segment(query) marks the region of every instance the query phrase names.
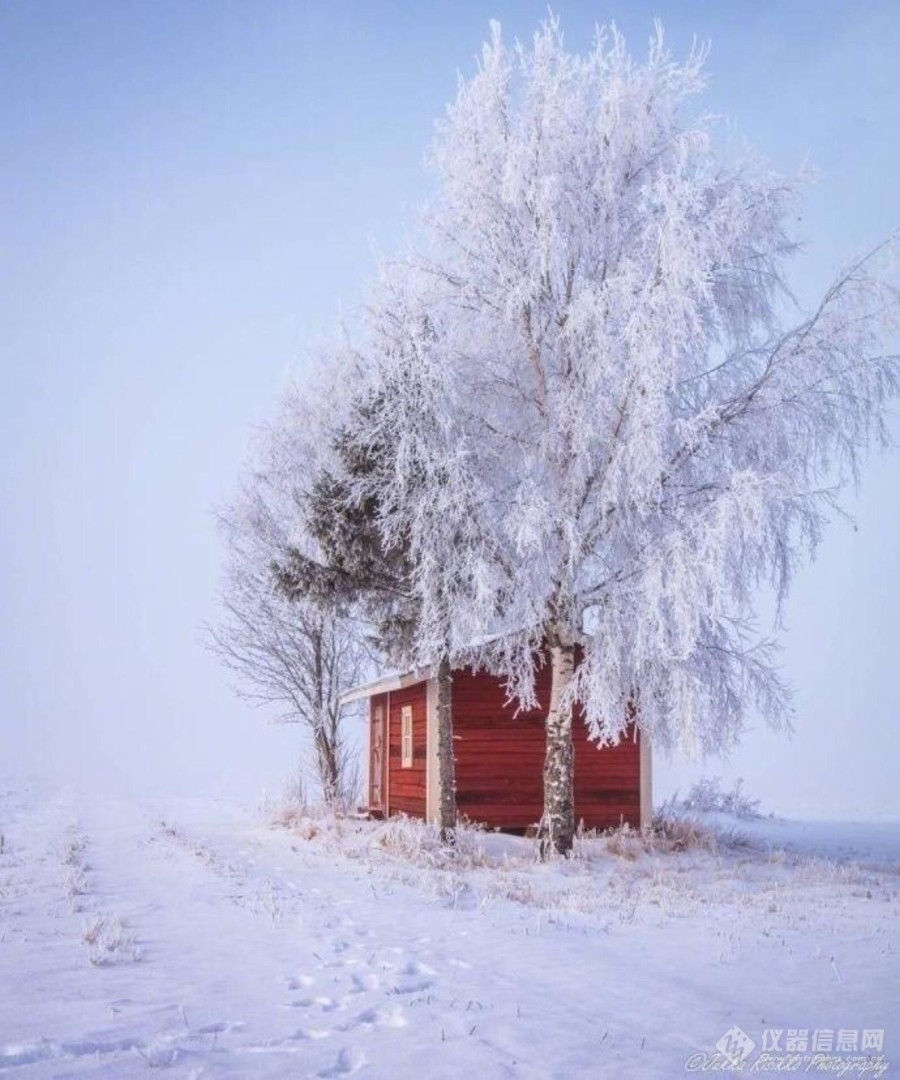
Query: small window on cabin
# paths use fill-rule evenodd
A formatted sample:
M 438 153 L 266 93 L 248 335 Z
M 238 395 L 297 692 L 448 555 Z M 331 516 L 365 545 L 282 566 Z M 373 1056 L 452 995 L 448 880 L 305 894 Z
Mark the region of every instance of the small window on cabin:
M 401 767 L 406 768 L 411 768 L 413 764 L 413 725 L 412 706 L 408 705 L 402 707 L 401 714 Z

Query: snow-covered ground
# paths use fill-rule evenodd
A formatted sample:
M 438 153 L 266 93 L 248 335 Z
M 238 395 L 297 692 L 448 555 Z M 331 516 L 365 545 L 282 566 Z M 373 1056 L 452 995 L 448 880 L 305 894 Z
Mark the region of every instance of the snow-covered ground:
M 900 898 L 900 825 L 793 824 L 769 819 L 727 824 L 750 840 L 708 851 L 665 852 L 629 839 L 582 841 L 577 858 L 564 865 L 538 866 L 528 839 L 467 835 L 455 860 L 443 856 L 423 829 L 408 825 L 304 820 L 294 829 L 272 827 L 257 812 L 219 801 L 130 802 L 7 781 L 0 788 L 0 1073 L 15 1077 L 142 1076 L 154 1066 L 176 1077 L 340 1077 L 430 1078 L 678 1077 L 726 1063 L 713 1055 L 722 1036 L 737 1025 L 754 1045 L 742 1068 L 763 1075 L 766 1049 L 778 1055 L 833 1031 L 834 1053 L 801 1055 L 805 1076 L 843 1066 L 847 1075 L 900 1075 L 900 970 L 897 935 Z M 865 1059 L 848 1047 L 882 1030 L 884 1046 Z

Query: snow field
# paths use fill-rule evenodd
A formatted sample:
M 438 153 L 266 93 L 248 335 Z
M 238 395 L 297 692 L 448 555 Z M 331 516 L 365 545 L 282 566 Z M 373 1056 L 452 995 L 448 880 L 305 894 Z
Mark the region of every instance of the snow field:
M 884 1027 L 888 1060 L 896 1041 L 900 826 L 828 828 L 772 821 L 732 822 L 723 842 L 704 841 L 686 851 L 630 834 L 580 840 L 575 860 L 538 865 L 529 840 L 465 830 L 456 855 L 443 853 L 431 829 L 411 822 L 374 823 L 301 815 L 276 828 L 240 806 L 209 800 L 128 803 L 31 786 L 6 786 L 0 805 L 0 1073 L 18 1077 L 143 1077 L 151 1067 L 178 1077 L 461 1077 L 676 1077 L 692 1052 L 709 1049 L 735 1023 L 757 1040 L 763 1027 Z

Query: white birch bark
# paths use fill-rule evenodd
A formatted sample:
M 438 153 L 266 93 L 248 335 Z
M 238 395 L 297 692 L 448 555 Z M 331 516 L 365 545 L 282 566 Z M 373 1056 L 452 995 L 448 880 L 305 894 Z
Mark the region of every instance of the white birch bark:
M 575 660 L 574 642 L 555 626 L 548 634 L 551 670 L 551 686 L 549 706 L 545 724 L 546 740 L 543 775 L 544 791 L 544 806 L 540 832 L 540 851 L 543 859 L 552 854 L 569 855 L 573 847 L 575 828 L 574 792 L 574 754 L 572 736 L 572 705 L 567 693 L 573 677 Z
M 443 656 L 439 663 L 436 679 L 437 686 L 438 767 L 440 781 L 439 824 L 442 843 L 454 843 L 457 820 L 455 766 L 453 738 L 452 703 L 452 673 L 449 657 Z

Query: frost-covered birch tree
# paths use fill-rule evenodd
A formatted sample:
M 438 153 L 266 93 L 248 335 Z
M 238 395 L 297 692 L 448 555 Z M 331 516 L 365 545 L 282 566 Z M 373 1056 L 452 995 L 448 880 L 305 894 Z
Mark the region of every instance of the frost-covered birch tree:
M 408 543 L 420 607 L 419 648 L 458 656 L 471 640 L 502 631 L 490 654 L 519 703 L 535 704 L 535 672 L 548 652 L 553 675 L 545 744 L 543 840 L 559 852 L 569 852 L 574 834 L 572 722 L 577 709 L 600 744 L 623 738 L 632 719 L 660 746 L 709 751 L 735 741 L 753 707 L 775 725 L 788 723 L 791 701 L 774 665 L 773 644 L 757 636 L 753 609 L 763 587 L 783 603 L 798 564 L 815 551 L 843 484 L 857 480 L 866 448 L 886 440 L 885 405 L 898 388 L 898 359 L 889 349 L 898 316 L 898 289 L 878 271 L 885 249 L 849 265 L 808 313 L 796 306 L 787 277 L 803 183 L 773 175 L 752 159 L 728 164 L 716 154 L 714 125 L 696 112 L 707 54 L 697 47 L 681 62 L 672 58 L 657 27 L 645 61 L 634 60 L 618 31 L 600 31 L 589 54 L 568 53 L 553 18 L 525 45 L 507 46 L 495 24 L 475 75 L 461 85 L 438 130 L 432 157 L 439 189 L 426 218 L 426 238 L 392 275 L 408 312 L 378 351 L 379 388 L 389 396 L 397 452 L 383 482 L 380 523 L 388 541 Z

